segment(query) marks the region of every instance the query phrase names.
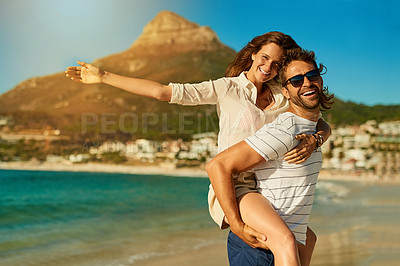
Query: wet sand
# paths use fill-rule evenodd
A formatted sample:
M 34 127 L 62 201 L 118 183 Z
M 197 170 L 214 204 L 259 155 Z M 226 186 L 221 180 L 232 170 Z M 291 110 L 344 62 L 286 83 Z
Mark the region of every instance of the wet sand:
M 203 265 L 212 266 L 216 266 L 229 265 L 227 255 L 225 242 L 220 244 L 209 246 L 196 250 L 177 255 L 161 258 L 152 259 L 141 261 L 139 265 L 146 266 L 173 265 L 176 266 L 205 266 Z

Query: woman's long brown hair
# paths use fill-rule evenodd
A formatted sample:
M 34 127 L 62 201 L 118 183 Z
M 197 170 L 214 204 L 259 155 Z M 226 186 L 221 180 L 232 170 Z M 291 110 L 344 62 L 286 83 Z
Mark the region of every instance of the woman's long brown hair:
M 264 45 L 271 43 L 275 43 L 285 51 L 289 49 L 299 48 L 296 42 L 288 35 L 276 31 L 272 31 L 256 37 L 251 40 L 246 46 L 239 51 L 233 61 L 228 66 L 225 73 L 225 77 L 234 77 L 239 76 L 241 72 L 249 70 L 252 64 L 252 54 L 258 53 Z

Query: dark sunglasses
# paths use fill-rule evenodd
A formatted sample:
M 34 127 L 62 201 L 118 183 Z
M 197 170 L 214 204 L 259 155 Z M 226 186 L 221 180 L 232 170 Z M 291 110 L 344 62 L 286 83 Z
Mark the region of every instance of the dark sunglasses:
M 289 81 L 294 87 L 300 87 L 304 82 L 304 77 L 308 77 L 306 78 L 311 82 L 316 81 L 318 80 L 320 76 L 320 71 L 317 69 L 315 69 L 308 72 L 304 75 L 297 75 L 293 77 L 288 79 L 284 84 L 284 88 L 286 86 Z

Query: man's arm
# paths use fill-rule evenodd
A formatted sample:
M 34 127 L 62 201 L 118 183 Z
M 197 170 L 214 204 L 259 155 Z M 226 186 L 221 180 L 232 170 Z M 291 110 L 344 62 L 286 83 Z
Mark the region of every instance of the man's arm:
M 218 200 L 229 222 L 232 232 L 234 233 L 242 239 L 248 244 L 253 247 L 265 247 L 256 239 L 266 240 L 265 236 L 257 232 L 253 229 L 244 224 L 240 216 L 237 202 L 232 174 L 235 173 L 244 171 L 253 167 L 259 163 L 266 160 L 260 155 L 244 141 L 242 141 L 237 144 L 222 152 L 215 157 L 206 165 L 206 169 Z

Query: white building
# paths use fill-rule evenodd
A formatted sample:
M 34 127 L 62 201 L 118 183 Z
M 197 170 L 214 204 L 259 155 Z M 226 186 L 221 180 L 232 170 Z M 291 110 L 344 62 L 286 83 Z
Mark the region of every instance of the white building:
M 89 149 L 89 153 L 92 154 L 99 154 L 117 152 L 125 152 L 126 148 L 125 144 L 121 142 L 117 141 L 114 142 L 110 141 L 105 141 L 107 142 L 103 142 L 101 145 L 97 146 L 91 146 Z
M 400 135 L 400 121 L 391 121 L 393 122 L 388 122 L 380 123 L 379 126 L 378 126 L 382 133 L 386 135 Z

